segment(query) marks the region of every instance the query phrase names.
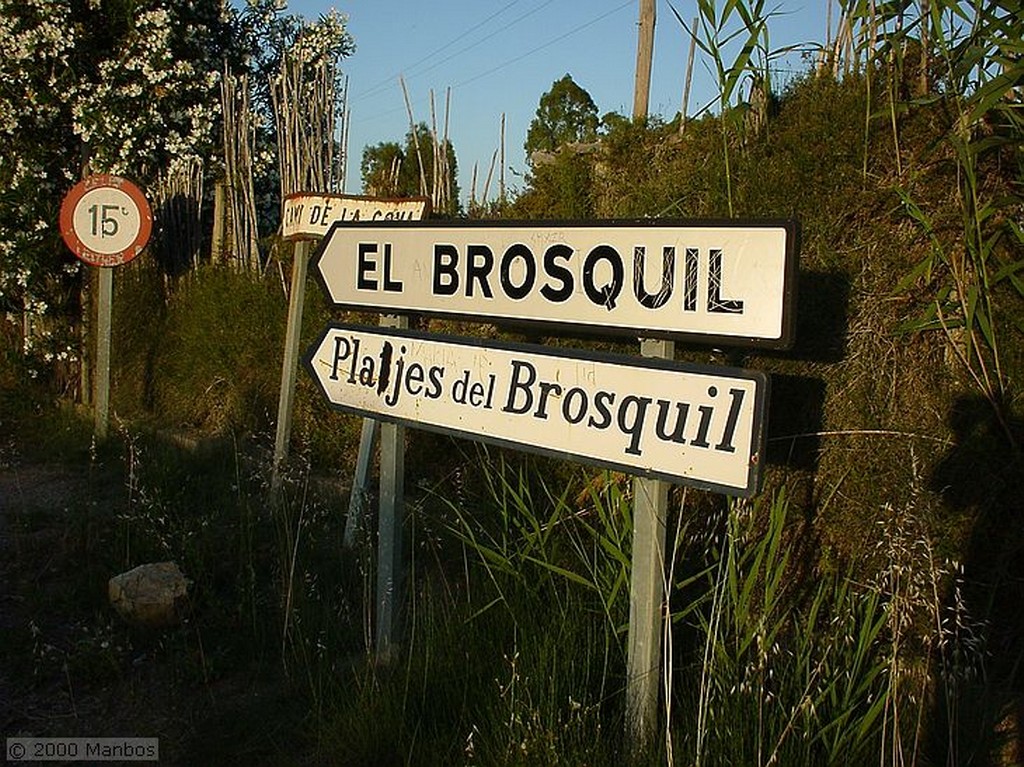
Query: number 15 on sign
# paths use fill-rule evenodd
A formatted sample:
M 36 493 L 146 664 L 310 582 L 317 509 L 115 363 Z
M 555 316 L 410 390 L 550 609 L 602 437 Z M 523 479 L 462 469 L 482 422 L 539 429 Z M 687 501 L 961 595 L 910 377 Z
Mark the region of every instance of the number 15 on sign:
M 133 259 L 147 243 L 152 230 L 152 213 L 144 195 L 134 184 L 120 177 L 105 175 L 96 175 L 83 180 L 70 191 L 62 204 L 60 220 L 62 235 L 67 245 L 79 259 L 91 265 L 105 267 L 122 265 Z

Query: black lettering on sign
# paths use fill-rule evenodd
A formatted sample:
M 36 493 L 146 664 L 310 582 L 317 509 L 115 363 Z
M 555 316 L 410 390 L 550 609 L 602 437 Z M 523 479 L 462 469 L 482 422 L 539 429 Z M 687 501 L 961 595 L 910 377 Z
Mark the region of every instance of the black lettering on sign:
M 639 303 L 647 309 L 657 309 L 667 303 L 671 296 L 673 289 L 674 281 L 675 247 L 667 246 L 663 249 L 662 276 L 661 286 L 657 293 L 651 294 L 646 289 L 644 277 L 645 273 L 645 248 L 637 245 L 634 250 L 634 293 Z
M 377 393 L 381 394 L 386 391 L 390 379 L 392 356 L 393 358 L 393 348 L 391 342 L 385 341 L 382 346 L 380 353 L 380 364 L 377 388 Z
M 580 423 L 587 414 L 589 404 L 587 392 L 579 387 L 573 387 L 566 392 L 562 403 L 562 414 L 567 423 L 574 425 Z
M 360 242 L 357 247 L 358 258 L 357 263 L 357 290 L 377 290 L 378 284 L 375 279 L 371 279 L 368 275 L 376 271 L 376 262 L 370 256 L 377 252 L 377 243 L 366 243 Z
M 614 248 L 608 245 L 598 245 L 588 255 L 584 263 L 582 280 L 584 289 L 588 297 L 595 305 L 603 306 L 609 311 L 615 308 L 617 299 L 623 289 L 624 275 L 624 269 L 622 258 Z M 601 261 L 607 261 L 611 267 L 612 273 L 612 280 L 601 286 L 597 285 L 595 281 L 596 266 Z
M 573 255 L 573 249 L 565 244 L 554 244 L 547 249 L 544 255 L 544 270 L 547 275 L 559 281 L 561 286 L 555 289 L 550 283 L 541 288 L 541 293 L 545 299 L 554 303 L 560 303 L 569 299 L 573 292 L 574 286 L 573 275 L 571 271 L 557 262 L 559 260 L 568 261 Z
M 730 394 L 732 401 L 721 441 L 715 447 L 716 450 L 731 453 L 735 452 L 735 448 L 732 443 L 734 437 L 743 400 L 745 396 L 745 391 L 741 389 L 731 389 Z
M 690 407 L 689 403 L 676 402 L 676 416 L 674 428 L 670 431 L 666 429 L 671 405 L 669 401 L 658 399 L 658 416 L 656 426 L 656 433 L 659 439 L 666 441 L 672 441 L 681 444 L 686 444 L 683 436 Z
M 459 256 L 457 248 L 450 244 L 435 244 L 434 249 L 433 281 L 432 288 L 433 295 L 444 296 L 454 295 L 457 291 L 459 286 L 458 264 Z
M 562 388 L 558 383 L 544 381 L 540 381 L 539 386 L 539 397 L 537 410 L 533 413 L 534 417 L 544 420 L 548 419 L 547 406 L 549 396 L 553 394 L 557 398 L 562 392 Z
M 526 245 L 517 242 L 508 248 L 502 258 L 500 268 L 500 278 L 503 290 L 508 297 L 514 300 L 521 300 L 529 294 L 535 283 L 537 267 L 532 253 Z M 521 283 L 517 286 L 512 279 L 512 265 L 517 260 L 521 260 L 524 265 L 525 274 Z
M 708 432 L 710 427 L 711 419 L 714 414 L 714 406 L 701 405 L 697 408 L 700 415 L 700 420 L 696 437 L 691 442 L 692 447 L 707 448 L 711 445 L 707 440 Z M 714 385 L 708 388 L 708 396 L 713 399 L 717 397 L 718 391 Z
M 512 360 L 502 412 L 544 421 L 559 417 L 568 425 L 585 424 L 586 428 L 604 430 L 614 426 L 626 438 L 623 448 L 624 454 L 640 456 L 653 427 L 654 437 L 661 442 L 726 453 L 735 453 L 734 442 L 746 393 L 743 388 L 729 389 L 730 402 L 727 415 L 715 400 L 720 396 L 718 387 L 710 384 L 706 391 L 707 401 L 693 403 L 629 394 L 620 397 L 616 392 L 601 389 L 589 390 L 581 384 L 565 389 L 560 383 L 540 378 L 536 367 L 528 361 Z M 484 393 L 484 384 L 477 383 L 477 401 L 473 400 L 467 370 L 452 391 L 456 402 L 478 406 Z M 713 433 L 721 437 L 712 449 L 711 437 Z M 698 416 L 695 423 L 688 417 L 694 408 Z
M 453 402 L 463 405 L 469 405 L 477 408 L 492 409 L 492 400 L 496 384 L 496 376 L 492 374 L 488 375 L 486 388 L 483 382 L 479 381 L 470 382 L 470 370 L 464 370 L 460 378 L 454 382 L 451 393 Z
M 392 264 L 392 243 L 385 243 L 383 250 L 383 289 L 387 292 L 402 292 L 403 286 L 401 281 L 393 280 L 391 276 Z
M 317 204 L 311 207 L 309 225 L 319 225 L 317 224 L 328 225 L 330 222 L 330 212 L 334 209 L 331 204 L 327 203 L 322 206 Z
M 442 390 L 442 380 L 445 369 L 436 365 L 429 368 L 428 375 L 430 382 L 430 386 L 425 392 L 425 397 L 429 399 L 437 399 L 441 396 Z
M 376 369 L 375 358 L 369 355 L 364 355 L 358 375 L 359 384 L 370 388 L 374 387 L 376 379 Z
M 419 396 L 423 389 L 422 385 L 425 380 L 425 371 L 423 367 L 420 363 L 411 363 L 408 368 L 408 372 L 406 378 L 406 391 L 413 397 Z M 403 347 L 401 352 L 405 353 L 405 347 Z
M 607 429 L 612 424 L 612 417 L 610 407 L 615 401 L 615 393 L 601 390 L 594 395 L 594 406 L 600 416 L 600 420 L 596 419 L 592 416 L 588 421 L 588 426 L 594 428 L 601 430 Z
M 697 248 L 687 248 L 685 256 L 684 273 L 684 285 L 683 310 L 689 312 L 696 311 L 697 307 L 698 280 L 699 260 L 699 252 Z
M 488 280 L 488 276 L 493 268 L 494 260 L 493 253 L 487 245 L 471 244 L 466 247 L 467 262 L 466 283 L 466 297 L 473 297 L 473 281 L 479 282 L 482 295 L 487 298 L 492 298 L 493 296 Z
M 335 336 L 335 345 L 330 380 L 336 381 L 339 380 L 338 370 L 339 368 L 339 363 L 345 361 L 349 356 L 352 350 L 347 339 L 340 335 Z
M 630 435 L 630 442 L 625 452 L 636 456 L 641 454 L 640 442 L 647 408 L 652 402 L 651 398 L 628 395 L 622 399 L 618 412 L 617 423 L 622 433 Z M 628 409 L 634 407 L 632 420 L 627 422 L 629 418 Z
M 536 369 L 529 362 L 513 360 L 511 362 L 513 370 L 508 390 L 508 396 L 505 404 L 502 408 L 503 412 L 515 414 L 524 414 L 532 407 L 533 395 L 530 388 L 536 379 Z M 525 395 L 525 402 L 521 407 L 517 404 L 520 391 Z M 522 381 L 520 374 L 525 371 Z
M 744 305 L 742 300 L 723 299 L 721 295 L 722 283 L 722 251 L 718 249 L 711 249 L 709 259 L 709 274 L 707 311 L 713 313 L 741 314 Z
M 407 362 L 406 357 L 409 349 L 404 345 L 400 346 L 397 359 L 394 358 L 393 348 L 390 342 L 384 341 L 379 355 L 380 365 L 377 387 L 377 394 L 382 396 L 384 404 L 389 407 L 395 407 L 405 392 L 414 397 L 422 396 L 428 399 L 438 399 L 442 392 L 442 381 L 444 374 L 444 367 L 434 365 L 427 369 L 419 362 Z M 368 361 L 372 363 L 373 359 L 367 356 Z

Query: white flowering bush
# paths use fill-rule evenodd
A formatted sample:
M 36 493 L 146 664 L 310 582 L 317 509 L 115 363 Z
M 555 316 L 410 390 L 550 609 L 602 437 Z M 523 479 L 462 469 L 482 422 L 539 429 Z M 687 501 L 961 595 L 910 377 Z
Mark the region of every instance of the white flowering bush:
M 85 4 L 64 0 L 0 0 L 0 318 L 10 318 L 24 326 L 22 351 L 36 362 L 75 361 L 81 278 L 85 271 L 61 242 L 58 223 L 60 202 L 80 176 L 87 156 L 91 172 L 111 172 L 132 178 L 144 189 L 173 164 L 211 153 L 219 114 L 215 88 L 225 45 L 231 42 L 229 21 L 219 0 L 182 3 L 171 0 L 90 0 Z
M 79 81 L 73 92 L 72 113 L 74 134 L 93 148 L 93 164 L 109 172 L 151 178 L 157 171 L 207 154 L 212 146 L 218 106 L 215 96 L 220 66 L 219 50 L 207 48 L 210 38 L 218 33 L 219 19 L 204 18 L 185 4 L 171 0 L 152 0 L 134 16 L 126 38 L 112 56 L 99 62 L 92 81 Z
M 74 358 L 81 282 L 84 272 L 61 242 L 58 223 L 61 199 L 81 176 L 87 158 L 89 171 L 125 175 L 145 190 L 180 167 L 202 158 L 208 173 L 221 173 L 219 79 L 226 63 L 232 72 L 250 71 L 252 81 L 266 85 L 266 74 L 287 50 L 296 49 L 311 62 L 339 58 L 354 50 L 344 17 L 332 12 L 313 25 L 287 14 L 284 0 L 249 0 L 241 11 L 220 0 L 0 0 L 0 323 L 12 319 L 26 329 L 22 351 L 42 362 Z M 275 168 L 272 134 L 259 154 L 266 169 Z M 269 114 L 269 102 L 254 94 L 255 107 Z
M 68 0 L 0 0 L 0 318 L 11 318 L 33 332 L 23 333 L 22 352 L 44 362 L 57 356 L 74 357 L 67 338 L 54 339 L 54 331 L 42 321 L 62 299 L 62 284 L 77 277 L 78 267 L 69 264 L 61 250 L 57 222 L 60 199 L 76 175 L 70 144 L 60 141 L 56 126 L 67 122 L 67 91 L 71 84 L 75 46 L 79 43 L 79 30 L 69 23 L 71 9 Z

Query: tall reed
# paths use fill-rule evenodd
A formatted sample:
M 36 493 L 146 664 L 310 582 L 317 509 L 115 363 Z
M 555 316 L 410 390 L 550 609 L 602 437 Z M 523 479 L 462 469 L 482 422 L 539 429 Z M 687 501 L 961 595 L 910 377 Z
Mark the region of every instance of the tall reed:
M 908 331 L 939 331 L 946 337 L 951 352 L 974 385 L 992 404 L 1011 445 L 1016 439 L 1006 419 L 1010 382 L 1003 367 L 1001 336 L 1024 296 L 1024 230 L 1017 214 L 1024 203 L 1022 184 L 1001 168 L 1013 163 L 1024 140 L 1024 112 L 1020 109 L 1024 76 L 1024 17 L 1018 7 L 947 0 L 932 0 L 911 11 L 900 5 L 849 3 L 845 10 L 851 21 L 872 34 L 862 36 L 861 51 L 867 60 L 889 61 L 887 88 L 894 97 L 889 107 L 896 144 L 895 158 L 901 157 L 896 116 L 927 108 L 940 108 L 949 116 L 944 140 L 935 144 L 925 162 L 951 163 L 956 194 L 952 201 L 959 213 L 958 229 L 952 237 L 942 215 L 947 200 L 934 201 L 899 167 L 897 192 L 906 214 L 929 240 L 926 255 L 901 279 L 894 292 L 902 293 L 923 282 L 930 294 L 923 311 L 905 326 Z M 918 78 L 905 71 L 915 52 Z M 998 296 L 1007 296 L 1013 308 L 1000 310 Z
M 690 596 L 673 617 L 694 629 L 690 663 L 682 665 L 677 689 L 682 698 L 676 705 L 679 740 L 687 746 L 694 764 L 855 764 L 876 753 L 880 736 L 880 716 L 888 699 L 885 677 L 885 644 L 881 635 L 887 619 L 877 590 L 856 588 L 843 576 L 820 577 L 809 591 L 797 588 L 790 578 L 786 530 L 788 503 L 784 493 L 760 503 L 732 503 L 721 539 L 710 552 L 711 565 L 698 578 L 678 585 Z
M 716 100 L 720 110 L 719 121 L 721 132 L 728 213 L 730 217 L 735 216 L 731 162 L 730 138 L 744 125 L 744 118 L 752 107 L 751 103 L 746 105 L 747 112 L 734 103 L 744 79 L 750 79 L 752 92 L 757 92 L 767 98 L 771 91 L 771 61 L 795 48 L 791 46 L 772 50 L 769 43 L 769 21 L 776 13 L 767 9 L 765 0 L 752 0 L 748 3 L 730 0 L 719 7 L 715 0 L 698 0 L 698 29 L 691 29 L 674 6 L 669 3 L 674 16 L 690 38 L 711 61 L 718 93 Z M 728 58 L 734 50 L 736 56 Z

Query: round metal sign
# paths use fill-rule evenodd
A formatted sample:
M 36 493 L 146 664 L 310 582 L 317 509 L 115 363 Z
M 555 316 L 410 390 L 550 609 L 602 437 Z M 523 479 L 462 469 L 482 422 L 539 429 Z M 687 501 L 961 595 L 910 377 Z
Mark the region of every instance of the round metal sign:
M 148 242 L 152 229 L 152 211 L 144 195 L 133 183 L 121 177 L 107 174 L 98 174 L 87 177 L 73 187 L 64 198 L 60 212 L 60 228 L 63 239 L 77 258 L 93 266 L 110 267 L 124 264 L 135 258 Z

